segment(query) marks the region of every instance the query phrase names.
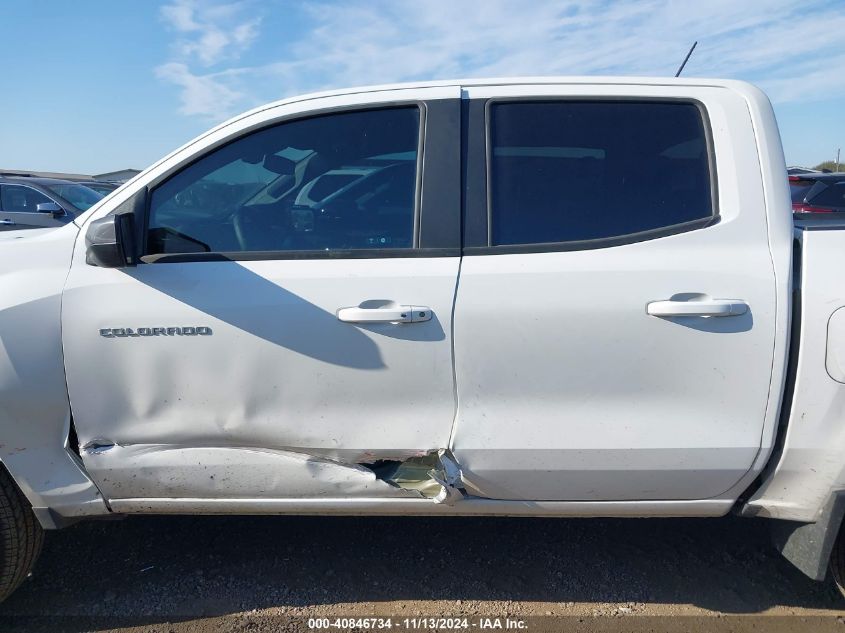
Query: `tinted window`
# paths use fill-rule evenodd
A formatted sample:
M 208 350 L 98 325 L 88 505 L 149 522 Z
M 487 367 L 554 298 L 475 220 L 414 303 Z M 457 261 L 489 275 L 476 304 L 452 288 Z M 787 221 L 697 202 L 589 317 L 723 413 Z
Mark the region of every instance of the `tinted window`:
M 491 115 L 491 154 L 490 175 L 492 245 L 579 241 L 617 237 L 676 225 L 713 215 L 707 143 L 701 113 L 694 104 L 662 102 L 517 102 L 493 104 Z
M 831 182 L 825 183 L 826 187 L 822 189 L 817 193 L 814 192 L 808 195 L 808 202 L 814 205 L 837 207 L 845 207 L 845 181 L 839 182 Z
M 803 202 L 806 195 L 817 182 L 813 180 L 790 180 L 790 188 L 791 198 L 793 203 L 799 203 Z
M 0 195 L 2 199 L 0 203 L 2 210 L 9 212 L 29 212 L 33 213 L 37 212 L 37 205 L 41 203 L 52 202 L 47 196 L 35 190 L 25 186 L 11 185 L 2 185 L 0 188 Z
M 416 195 L 419 109 L 411 107 L 351 112 L 321 116 L 281 124 L 251 134 L 214 151 L 156 188 L 152 194 L 147 253 L 363 249 L 412 247 Z
M 84 185 L 70 183 L 66 184 L 55 184 L 43 185 L 48 189 L 60 197 L 69 202 L 77 209 L 81 211 L 85 211 L 102 199 L 104 195 Z

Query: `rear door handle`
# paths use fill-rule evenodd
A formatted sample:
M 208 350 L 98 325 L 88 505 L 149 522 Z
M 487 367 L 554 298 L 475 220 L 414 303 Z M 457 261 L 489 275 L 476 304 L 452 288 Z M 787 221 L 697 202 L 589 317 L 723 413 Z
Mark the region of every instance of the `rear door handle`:
M 12 220 L 8 219 L 3 219 L 1 220 L 0 221 L 0 225 L 8 226 L 12 226 L 16 225 L 16 222 Z
M 652 316 L 661 317 L 719 317 L 736 316 L 744 314 L 748 311 L 748 305 L 744 301 L 725 299 L 706 299 L 702 300 L 679 301 L 667 300 L 650 302 L 647 306 L 647 313 Z
M 371 308 L 356 306 L 337 309 L 337 318 L 341 321 L 351 323 L 413 323 L 431 320 L 432 314 L 430 308 L 421 306 L 391 304 L 386 306 Z

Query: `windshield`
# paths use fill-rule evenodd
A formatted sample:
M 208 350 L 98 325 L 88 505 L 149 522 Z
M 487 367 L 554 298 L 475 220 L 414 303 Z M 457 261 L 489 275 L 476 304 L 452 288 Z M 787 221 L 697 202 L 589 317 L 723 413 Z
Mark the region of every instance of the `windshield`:
M 76 208 L 81 211 L 85 211 L 95 204 L 105 196 L 101 193 L 97 192 L 83 185 L 68 183 L 60 184 L 48 184 L 44 187 L 70 203 Z
M 104 197 L 112 192 L 117 189 L 117 186 L 109 184 L 103 183 L 86 183 L 84 186 L 97 192 L 97 193 L 101 193 Z

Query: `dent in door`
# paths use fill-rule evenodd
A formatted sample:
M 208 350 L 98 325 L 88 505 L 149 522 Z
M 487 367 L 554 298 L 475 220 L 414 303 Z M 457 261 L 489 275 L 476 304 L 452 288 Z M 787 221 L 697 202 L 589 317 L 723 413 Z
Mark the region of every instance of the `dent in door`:
M 463 498 L 460 468 L 445 448 L 401 460 L 378 459 L 368 464 L 342 462 L 322 456 L 287 450 L 234 447 L 178 447 L 163 445 L 137 445 L 121 446 L 100 438 L 87 443 L 80 450 L 87 467 L 96 477 L 106 498 L 201 498 L 224 499 L 250 498 L 263 499 L 294 498 L 363 498 L 388 497 L 428 498 L 437 503 L 453 503 Z

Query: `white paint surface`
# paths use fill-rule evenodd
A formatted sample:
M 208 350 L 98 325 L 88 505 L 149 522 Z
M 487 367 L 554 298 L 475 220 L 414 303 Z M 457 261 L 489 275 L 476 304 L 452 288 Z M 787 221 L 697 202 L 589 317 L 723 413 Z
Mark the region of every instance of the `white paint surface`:
M 768 408 L 770 397 L 778 401 L 783 359 L 774 352 L 783 348 L 786 332 L 778 327 L 778 307 L 785 314 L 789 288 L 775 277 L 757 143 L 745 96 L 728 90 L 707 87 L 522 85 L 469 88 L 468 97 L 578 97 L 603 96 L 698 99 L 706 108 L 711 123 L 716 163 L 720 221 L 714 226 L 633 244 L 583 251 L 464 256 L 455 314 L 455 357 L 459 407 L 452 449 L 472 487 L 485 496 L 509 499 L 582 500 L 697 499 L 725 496 L 750 472 L 763 444 L 771 445 L 777 407 Z M 734 299 L 747 305 L 747 312 L 733 316 L 660 318 L 648 315 L 647 304 L 669 300 L 682 293 Z M 788 263 L 788 240 L 775 245 Z M 773 215 L 779 224 L 790 221 L 789 215 Z
M 0 341 L 2 459 L 33 503 L 68 515 L 107 511 L 90 479 L 64 446 L 70 415 L 60 365 L 64 357 L 71 406 L 81 442 L 105 440 L 118 446 L 83 456 L 87 469 L 120 512 L 474 513 L 603 516 L 723 515 L 766 464 L 773 443 L 783 383 L 789 316 L 791 214 L 782 153 L 772 109 L 760 91 L 739 82 L 691 79 L 585 78 L 520 79 L 377 87 L 301 97 L 256 109 L 215 128 L 166 157 L 75 221 L 82 229 L 207 151 L 269 122 L 351 106 L 459 97 L 462 85 L 469 96 L 693 97 L 705 104 L 713 128 L 721 221 L 713 227 L 641 243 L 592 251 L 464 257 L 458 294 L 454 346 L 459 408 L 452 376 L 452 306 L 459 258 L 172 263 L 117 270 L 85 265 L 84 240 L 78 238 L 67 273 L 75 225 L 20 240 L 5 235 L 0 256 Z M 814 295 L 805 299 L 801 365 L 786 451 L 776 472 L 751 502 L 765 514 L 800 519 L 813 516 L 831 488 L 843 487 L 840 385 L 828 377 L 824 358 L 827 317 L 843 303 L 835 291 L 839 232 L 804 240 Z M 406 497 L 353 464 L 422 454 L 451 445 L 472 493 L 505 499 L 469 499 L 450 505 Z M 688 322 L 649 316 L 645 307 L 681 292 L 746 303 L 746 314 Z M 430 308 L 432 319 L 415 323 L 345 323 L 336 318 L 337 310 L 371 300 Z M 99 328 L 206 326 L 214 333 L 203 337 L 103 338 Z M 200 475 L 200 467 L 212 469 L 215 480 Z
M 405 497 L 420 497 L 416 493 L 378 480 L 373 472 L 361 466 L 345 464 L 289 451 L 228 447 L 177 447 L 165 445 L 130 445 L 94 452 L 84 451 L 85 463 L 93 477 L 98 481 L 104 494 L 111 499 L 126 497 L 206 498 L 211 499 L 263 498 Z
M 839 322 L 845 302 L 845 288 L 842 283 L 841 261 L 845 246 L 845 234 L 840 230 L 798 231 L 801 242 L 801 329 L 798 344 L 799 353 L 794 392 L 783 449 L 762 485 L 752 496 L 745 513 L 761 516 L 802 521 L 816 521 L 832 492 L 845 489 L 845 386 L 829 373 L 831 356 L 840 356 L 843 343 Z

